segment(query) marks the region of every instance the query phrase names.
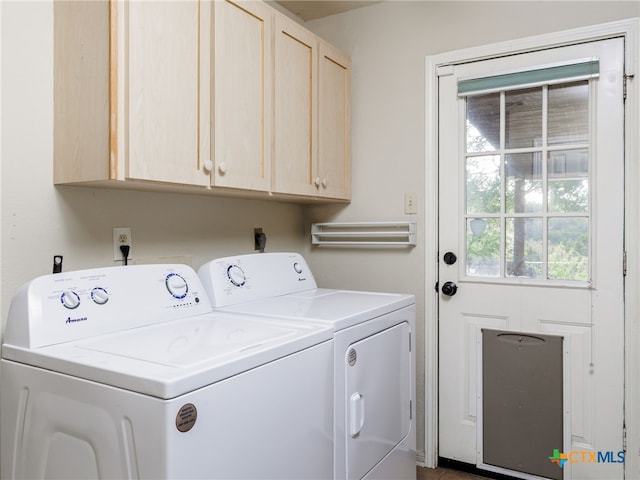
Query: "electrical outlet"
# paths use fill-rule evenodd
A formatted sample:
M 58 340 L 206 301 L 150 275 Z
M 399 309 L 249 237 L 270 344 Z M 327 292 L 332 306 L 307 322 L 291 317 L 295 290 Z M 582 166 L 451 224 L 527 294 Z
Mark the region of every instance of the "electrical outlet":
M 128 259 L 132 258 L 132 242 L 131 227 L 113 227 L 113 251 L 114 261 L 123 261 L 123 254 L 119 247 L 125 245 L 130 247 Z
M 405 214 L 416 214 L 417 212 L 416 195 L 414 192 L 407 192 L 409 193 L 405 193 Z
M 263 233 L 262 228 L 261 228 L 257 227 L 259 228 L 254 228 L 254 250 L 260 250 L 260 246 L 258 242 L 258 235 Z

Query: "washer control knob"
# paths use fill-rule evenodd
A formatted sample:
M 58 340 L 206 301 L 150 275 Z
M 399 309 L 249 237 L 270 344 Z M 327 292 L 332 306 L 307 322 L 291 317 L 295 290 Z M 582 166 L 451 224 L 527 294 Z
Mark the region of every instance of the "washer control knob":
M 303 270 L 300 264 L 296 262 L 295 262 L 293 266 L 294 269 L 296 273 L 301 274 Z
M 246 282 L 246 277 L 245 273 L 240 266 L 236 265 L 230 265 L 227 269 L 227 276 L 230 282 L 234 285 L 239 287 L 244 285 Z
M 166 287 L 169 292 L 173 297 L 178 299 L 182 299 L 186 297 L 188 292 L 188 285 L 185 279 L 180 275 L 176 273 L 171 273 L 167 275 L 165 281 Z
M 73 309 L 77 308 L 80 304 L 80 299 L 79 295 L 75 292 L 71 290 L 67 290 L 62 293 L 60 298 L 61 302 L 65 308 L 69 309 Z
M 107 291 L 103 288 L 99 287 L 95 287 L 91 292 L 91 298 L 93 302 L 99 305 L 103 305 L 107 303 L 109 299 L 109 295 Z

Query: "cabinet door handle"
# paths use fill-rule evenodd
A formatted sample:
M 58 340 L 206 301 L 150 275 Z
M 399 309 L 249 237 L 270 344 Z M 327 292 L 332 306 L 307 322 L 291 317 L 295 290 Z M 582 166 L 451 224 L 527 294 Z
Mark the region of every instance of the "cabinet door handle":
M 218 165 L 218 170 L 221 175 L 224 175 L 227 171 L 227 166 L 225 162 L 221 162 L 219 166 Z
M 211 172 L 213 168 L 213 162 L 210 160 L 206 160 L 203 165 L 204 170 L 207 172 Z
M 322 182 L 321 181 L 320 177 L 316 177 L 314 180 L 314 184 L 318 187 L 320 186 Z

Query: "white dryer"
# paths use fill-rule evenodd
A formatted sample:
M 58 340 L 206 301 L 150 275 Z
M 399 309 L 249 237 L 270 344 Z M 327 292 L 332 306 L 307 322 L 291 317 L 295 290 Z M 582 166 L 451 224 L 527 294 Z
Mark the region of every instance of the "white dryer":
M 415 300 L 413 295 L 377 293 L 318 288 L 313 275 L 303 257 L 295 253 L 264 253 L 216 259 L 202 266 L 198 273 L 212 301 L 215 310 L 237 314 L 284 319 L 306 323 L 323 322 L 334 330 L 334 398 L 335 420 L 334 479 L 395 479 L 416 479 L 415 424 Z
M 332 380 L 332 330 L 323 325 L 214 312 L 195 271 L 185 265 L 151 265 L 93 269 L 39 277 L 24 285 L 12 300 L 2 352 L 0 385 L 1 475 L 3 479 L 81 478 L 216 479 L 323 479 L 332 476 L 333 439 Z

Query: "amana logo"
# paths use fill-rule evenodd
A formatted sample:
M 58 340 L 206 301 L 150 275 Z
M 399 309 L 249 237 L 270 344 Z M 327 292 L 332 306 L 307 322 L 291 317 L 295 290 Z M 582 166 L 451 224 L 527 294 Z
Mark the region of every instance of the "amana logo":
M 88 319 L 86 316 L 85 317 L 81 317 L 75 318 L 68 317 L 66 321 L 64 322 L 67 324 L 80 322 L 87 321 Z

